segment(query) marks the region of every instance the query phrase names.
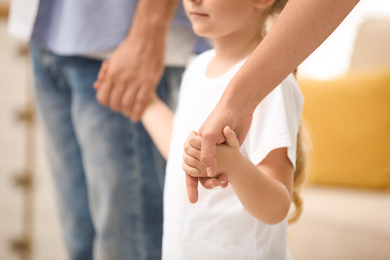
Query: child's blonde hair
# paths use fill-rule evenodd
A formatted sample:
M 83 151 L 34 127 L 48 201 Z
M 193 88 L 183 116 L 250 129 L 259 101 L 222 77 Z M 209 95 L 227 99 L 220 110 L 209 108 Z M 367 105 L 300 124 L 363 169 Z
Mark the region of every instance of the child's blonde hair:
M 265 28 L 263 28 L 263 37 L 268 32 L 283 9 L 287 3 L 289 1 L 287 0 L 275 0 L 273 4 L 271 5 L 267 11 L 267 16 L 265 24 Z
M 285 6 L 287 4 L 288 0 L 275 0 L 272 6 L 271 5 L 270 14 L 274 14 L 277 13 L 277 14 L 281 12 Z
M 307 130 L 305 125 L 304 120 L 302 120 L 300 126 L 297 139 L 296 165 L 296 167 L 294 174 L 293 195 L 292 201 L 294 205 L 294 210 L 290 214 L 288 219 L 288 223 L 291 224 L 297 221 L 301 214 L 303 209 L 303 201 L 300 195 L 300 190 L 304 181 L 306 177 L 307 167 L 311 149 L 311 144 L 309 134 Z

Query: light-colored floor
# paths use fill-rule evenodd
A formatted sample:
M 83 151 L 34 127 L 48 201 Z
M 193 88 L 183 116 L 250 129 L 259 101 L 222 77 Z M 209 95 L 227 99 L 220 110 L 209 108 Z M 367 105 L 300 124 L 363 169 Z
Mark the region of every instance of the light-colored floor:
M 295 260 L 390 260 L 390 192 L 367 191 L 325 187 L 310 187 L 304 188 L 303 193 L 305 204 L 304 212 L 298 223 L 291 226 L 289 230 L 290 247 Z M 6 20 L 0 18 L 0 193 L 0 260 L 9 260 L 20 259 L 10 250 L 9 241 L 19 235 L 21 231 L 22 198 L 20 190 L 13 185 L 12 176 L 23 169 L 24 157 L 25 130 L 22 123 L 16 120 L 16 111 L 24 107 L 26 100 L 26 86 L 28 74 L 26 58 L 16 56 L 19 42 L 6 35 Z M 64 247 L 62 243 L 55 205 L 54 191 L 42 149 L 42 135 L 38 127 L 35 174 L 34 229 L 33 260 L 58 260 L 67 259 Z

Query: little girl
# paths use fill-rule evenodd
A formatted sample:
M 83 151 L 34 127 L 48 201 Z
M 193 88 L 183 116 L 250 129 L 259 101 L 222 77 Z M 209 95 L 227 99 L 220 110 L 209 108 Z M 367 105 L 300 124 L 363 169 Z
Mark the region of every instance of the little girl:
M 163 155 L 168 159 L 165 182 L 164 203 L 163 260 L 195 260 L 227 259 L 238 260 L 251 259 L 278 260 L 291 259 L 287 245 L 287 218 L 292 200 L 295 205 L 294 221 L 301 211 L 301 202 L 298 191 L 302 178 L 302 163 L 300 159 L 302 152 L 297 144 L 303 99 L 294 76 L 290 75 L 260 103 L 253 115 L 252 124 L 246 139 L 240 147 L 234 132 L 228 126 L 223 130 L 227 142 L 217 147 L 217 166 L 219 173 L 225 173 L 230 183 L 227 188 L 206 189 L 199 186 L 199 201 L 193 205 L 188 201 L 184 171 L 195 177 L 208 177 L 200 159 L 201 138 L 192 131 L 200 127 L 217 103 L 229 82 L 264 36 L 266 18 L 274 14 L 280 12 L 287 0 L 184 0 L 184 6 L 196 33 L 201 36 L 212 38 L 214 42 L 214 49 L 201 54 L 192 61 L 184 74 L 180 92 L 178 108 L 174 116 L 172 112 L 157 96 L 153 97 L 142 118 L 142 122 Z

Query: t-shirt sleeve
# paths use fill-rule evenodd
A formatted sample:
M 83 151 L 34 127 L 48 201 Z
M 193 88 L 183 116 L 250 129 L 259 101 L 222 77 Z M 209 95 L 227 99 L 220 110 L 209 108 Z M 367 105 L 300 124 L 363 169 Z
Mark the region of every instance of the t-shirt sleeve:
M 297 138 L 300 122 L 303 104 L 303 99 L 298 86 L 294 77 L 290 75 L 259 104 L 254 113 L 251 127 L 245 140 L 240 150 L 257 166 L 272 150 L 279 148 L 286 147 L 288 151 L 288 157 L 295 169 L 296 156 Z

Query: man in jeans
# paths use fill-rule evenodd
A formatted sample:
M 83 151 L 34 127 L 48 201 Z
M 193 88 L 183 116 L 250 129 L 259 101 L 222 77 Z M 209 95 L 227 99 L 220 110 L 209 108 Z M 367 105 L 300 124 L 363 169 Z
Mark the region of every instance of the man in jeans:
M 73 260 L 104 259 L 161 259 L 162 217 L 162 197 L 165 163 L 141 124 L 137 122 L 151 93 L 156 90 L 164 101 L 172 103 L 172 94 L 177 90 L 185 64 L 194 47 L 195 38 L 181 6 L 177 0 L 113 0 L 107 1 L 85 0 L 39 0 L 32 1 L 12 0 L 9 29 L 11 34 L 28 40 L 30 44 L 34 75 L 36 103 L 44 131 L 49 164 L 54 177 L 62 228 L 69 257 Z M 110 57 L 110 70 L 107 74 L 109 86 L 104 86 L 106 99 L 97 101 L 93 87 L 103 60 Z M 124 115 L 114 112 L 125 110 Z

